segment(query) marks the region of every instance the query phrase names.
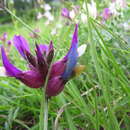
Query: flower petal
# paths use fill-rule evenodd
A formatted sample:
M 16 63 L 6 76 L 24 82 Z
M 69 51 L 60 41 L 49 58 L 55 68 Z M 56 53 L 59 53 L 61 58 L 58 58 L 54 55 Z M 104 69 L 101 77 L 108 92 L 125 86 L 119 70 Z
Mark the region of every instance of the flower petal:
M 77 52 L 78 50 L 78 57 L 82 56 L 84 54 L 87 47 L 87 46 L 88 45 L 84 44 L 79 47 L 78 48 Z
M 58 95 L 64 88 L 64 86 L 66 82 L 67 81 L 64 81 L 59 75 L 58 77 L 54 77 L 54 78 L 48 81 L 48 84 L 46 92 L 47 96 L 49 97 Z
M 69 79 L 71 75 L 73 70 L 77 63 L 78 57 L 77 46 L 78 48 L 78 25 L 76 25 L 72 40 L 71 47 L 68 53 L 67 54 L 64 58 L 65 59 L 67 59 L 67 63 L 65 71 L 62 76 L 62 77 L 64 80 L 68 80 L 68 77 Z
M 7 77 L 5 68 L 4 67 L 0 67 L 0 77 Z
M 44 44 L 38 44 L 38 46 L 40 49 L 41 53 L 45 53 L 43 52 L 47 53 L 48 51 L 49 46 Z
M 102 15 L 104 20 L 106 20 L 110 18 L 111 14 L 111 12 L 109 8 L 104 8 Z
M 10 63 L 9 59 L 7 57 L 3 47 L 1 47 L 1 52 L 3 64 L 5 68 L 6 72 L 8 76 L 16 77 L 16 79 L 21 72 L 22 74 L 22 71 L 14 66 L 14 65 Z
M 50 78 L 54 78 L 53 77 L 62 75 L 65 70 L 66 66 L 66 64 L 67 60 L 63 59 L 63 60 L 58 61 L 53 64 L 51 69 Z
M 10 46 L 12 43 L 12 41 L 10 40 L 7 41 L 8 46 Z
M 8 37 L 6 32 L 4 33 L 3 34 L 0 38 L 1 41 L 5 42 L 7 40 L 7 36 Z
M 16 48 L 24 59 L 28 60 L 29 63 L 35 67 L 36 67 L 36 59 L 30 52 L 29 46 L 27 42 L 23 37 L 19 35 L 17 36 L 15 35 L 13 39 L 14 43 L 14 44 Z
M 44 56 L 40 50 L 39 46 L 36 44 L 36 53 L 37 57 L 38 67 L 39 71 L 44 75 L 42 76 L 46 75 L 46 74 L 48 71 L 48 66 Z
M 86 67 L 83 65 L 76 65 L 73 71 L 73 73 L 72 78 L 74 76 L 78 76 L 79 75 L 84 71 Z
M 32 70 L 28 70 L 30 71 L 26 71 L 18 75 L 20 77 L 18 79 L 24 83 L 26 85 L 32 88 L 40 88 L 44 83 L 44 79 L 45 79 L 38 71 Z
M 48 52 L 46 56 L 47 56 L 47 62 L 49 66 L 52 61 L 54 54 L 54 49 L 52 41 L 51 41 L 49 45 Z
M 76 49 L 78 46 L 78 24 L 76 24 L 75 29 L 72 40 L 71 47 L 71 48 L 75 47 Z
M 13 39 L 14 43 L 15 46 L 21 55 L 22 56 L 24 56 L 22 57 L 26 59 L 26 52 L 30 52 L 29 46 L 27 42 L 22 36 L 18 35 L 19 36 L 15 35 Z
M 70 17 L 70 13 L 68 9 L 67 8 L 63 8 L 61 12 L 61 14 L 62 16 L 67 18 L 70 19 L 72 19 Z
M 26 51 L 25 53 L 26 57 L 26 61 L 27 59 L 31 66 L 32 64 L 32 67 L 36 67 L 37 65 L 36 57 L 33 56 L 30 52 Z

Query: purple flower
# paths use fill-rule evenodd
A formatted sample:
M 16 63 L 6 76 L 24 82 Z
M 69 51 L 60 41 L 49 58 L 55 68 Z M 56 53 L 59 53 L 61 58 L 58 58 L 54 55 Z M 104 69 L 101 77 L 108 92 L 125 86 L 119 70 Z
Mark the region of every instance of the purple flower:
M 7 40 L 7 33 L 6 32 L 4 33 L 3 34 L 0 38 L 1 41 L 4 42 Z
M 67 18 L 70 19 L 71 19 L 70 16 L 70 12 L 67 8 L 63 8 L 61 12 L 61 14 L 62 16 Z
M 7 41 L 8 46 L 10 46 L 12 43 L 12 41 L 10 40 Z
M 62 8 L 61 15 L 66 18 L 70 20 L 74 20 L 74 18 L 78 15 L 79 11 L 80 6 L 79 8 L 79 6 L 74 6 L 73 5 L 72 10 L 68 10 L 67 8 Z
M 110 9 L 108 8 L 104 8 L 103 13 L 102 15 L 104 20 L 105 20 L 109 19 L 112 14 L 111 13 Z
M 37 44 L 36 45 L 36 50 L 35 48 L 36 56 L 34 56 L 31 54 L 29 46 L 27 41 L 21 36 L 19 36 L 15 35 L 13 39 L 15 47 L 23 58 L 27 61 L 28 61 L 29 70 L 25 71 L 23 71 L 17 68 L 12 64 L 11 63 L 7 56 L 3 47 L 1 48 L 2 60 L 6 71 L 6 75 L 13 77 L 14 77 L 22 82 L 26 85 L 32 88 L 39 88 L 43 86 L 52 60 L 53 59 L 54 51 L 52 40 L 49 45 Z M 78 25 L 76 25 L 72 40 L 71 46 L 67 54 L 60 60 L 52 64 L 47 87 L 46 93 L 48 96 L 49 97 L 58 95 L 64 88 L 64 87 L 66 83 L 77 71 L 78 74 L 81 70 L 81 67 L 78 67 L 76 66 L 79 54 L 78 53 Z M 83 48 L 80 48 L 80 52 L 81 50 Z

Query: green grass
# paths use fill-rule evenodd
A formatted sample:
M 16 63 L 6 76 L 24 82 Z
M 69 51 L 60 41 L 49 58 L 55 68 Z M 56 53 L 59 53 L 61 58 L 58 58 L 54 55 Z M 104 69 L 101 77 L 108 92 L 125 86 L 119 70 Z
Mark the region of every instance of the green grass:
M 101 129 L 110 130 L 130 130 L 130 81 L 129 83 L 130 76 L 130 55 L 129 42 L 125 38 L 130 32 L 125 31 L 117 26 L 118 21 L 112 19 L 103 25 L 100 24 L 99 21 L 89 18 L 88 23 L 84 24 L 79 24 L 79 44 L 81 45 L 85 43 L 87 44 L 87 48 L 85 53 L 79 60 L 80 64 L 84 64 L 86 66 L 86 70 L 79 76 L 69 81 L 66 85 L 64 90 L 61 94 L 57 96 L 52 98 L 49 102 L 49 130 L 56 128 L 56 129 L 61 130 L 67 129 L 72 130 L 77 130 L 81 128 L 84 130 L 103 130 Z M 41 89 L 32 89 L 26 86 L 20 82 L 13 78 L 6 78 L 0 77 L 0 130 L 39 130 L 39 124 L 40 104 L 42 96 L 42 92 Z M 31 48 L 34 54 L 35 42 L 40 43 L 49 43 L 50 39 L 54 41 L 55 53 L 55 59 L 57 60 L 61 58 L 66 54 L 71 42 L 71 38 L 74 28 L 74 23 L 67 26 L 62 22 L 57 20 L 57 22 L 61 22 L 63 24 L 62 28 L 58 29 L 58 33 L 55 35 L 51 35 L 51 31 L 56 25 L 55 21 L 50 25 L 45 25 L 43 20 L 37 21 L 27 22 L 31 28 L 39 27 L 41 30 L 40 34 L 40 38 L 36 40 L 30 38 L 28 34 L 29 30 L 19 22 L 18 22 L 17 26 L 13 24 L 2 25 L 1 33 L 5 31 L 9 33 L 9 38 L 12 38 L 14 34 L 20 34 L 27 38 L 30 44 Z M 9 54 L 10 58 L 15 65 L 23 70 L 27 70 L 26 64 L 17 52 L 13 45 Z M 120 19 L 125 22 L 125 17 Z M 124 16 L 128 13 L 124 12 Z M 112 24 L 113 20 L 116 24 Z

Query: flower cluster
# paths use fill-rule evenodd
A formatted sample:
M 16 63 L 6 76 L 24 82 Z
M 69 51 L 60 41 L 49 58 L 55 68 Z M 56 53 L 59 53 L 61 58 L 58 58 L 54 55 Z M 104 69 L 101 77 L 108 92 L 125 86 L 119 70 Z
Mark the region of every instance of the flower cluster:
M 47 74 L 48 74 L 49 68 L 51 69 L 49 74 L 48 85 L 47 83 L 46 93 L 48 97 L 55 96 L 59 94 L 64 88 L 65 84 L 67 83 L 70 78 L 76 75 L 81 73 L 84 69 L 84 66 L 80 65 L 77 65 L 78 58 L 85 50 L 86 45 L 82 45 L 78 50 L 78 25 L 76 25 L 72 40 L 71 46 L 67 54 L 60 60 L 56 62 L 51 65 L 52 60 L 54 55 L 54 50 L 52 40 L 49 45 L 37 44 L 36 43 L 35 53 L 36 51 L 36 56 L 35 56 L 31 54 L 28 42 L 21 36 L 19 35 L 15 35 L 13 39 L 14 44 L 16 48 L 20 54 L 28 63 L 29 70 L 25 71 L 23 71 L 13 65 L 8 58 L 4 49 L 4 47 L 1 48 L 2 59 L 6 74 L 8 76 L 14 77 L 22 82 L 26 85 L 32 88 L 39 88 L 43 86 L 45 82 Z
M 67 8 L 63 8 L 61 12 L 61 15 L 66 18 L 70 20 L 74 20 L 74 19 L 79 13 L 82 22 L 85 23 L 87 22 L 87 11 L 88 9 L 89 16 L 95 19 L 96 19 L 97 15 L 97 11 L 96 4 L 93 0 L 91 0 L 91 3 L 86 4 L 85 2 L 83 3 L 82 8 L 83 9 L 79 10 L 80 7 L 79 6 L 75 6 L 70 12 Z M 79 21 L 79 22 L 81 21 L 77 20 L 75 21 Z
M 54 17 L 51 12 L 51 6 L 48 4 L 43 4 L 45 5 L 41 5 L 41 9 L 42 7 L 44 11 L 44 13 L 38 12 L 37 17 L 37 19 L 42 19 L 40 18 L 45 17 L 47 20 L 45 24 L 48 24 L 54 20 Z
M 6 32 L 5 31 L 1 37 L 0 35 L 0 41 L 4 43 L 7 43 L 9 47 L 11 44 L 11 40 L 7 40 L 8 36 Z
M 104 21 L 105 20 L 106 20 L 110 18 L 110 16 L 116 16 L 120 15 L 120 10 L 126 7 L 127 7 L 126 1 L 124 0 L 112 0 L 112 2 L 110 3 L 108 8 L 104 8 L 102 15 Z
M 66 8 L 62 8 L 61 14 L 62 16 L 71 20 L 73 20 L 79 12 L 79 8 L 81 7 L 78 6 L 73 6 L 72 10 L 70 11 Z

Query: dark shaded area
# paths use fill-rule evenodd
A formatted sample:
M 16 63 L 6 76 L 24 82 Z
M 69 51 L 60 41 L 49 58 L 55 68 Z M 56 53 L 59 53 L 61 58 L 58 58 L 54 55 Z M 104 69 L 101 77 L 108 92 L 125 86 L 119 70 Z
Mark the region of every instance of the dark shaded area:
M 27 1 L 29 0 L 23 0 L 25 1 L 21 0 L 14 0 L 14 8 L 19 11 L 22 12 L 20 11 L 25 11 L 29 9 L 33 8 L 37 5 L 37 1 L 31 0 Z
M 0 24 L 7 23 L 11 21 L 11 17 L 6 11 L 2 10 L 1 12 L 0 10 Z
M 6 5 L 6 7 L 10 9 L 11 11 L 15 11 L 16 15 L 19 16 L 24 17 L 28 16 L 28 18 L 29 18 L 33 19 L 31 18 L 35 17 L 35 10 L 38 6 L 38 5 L 37 1 L 31 0 L 13 0 L 13 4 L 11 1 L 12 0 L 7 0 L 5 4 L 5 1 L 4 0 L 2 1 L 0 1 L 0 6 L 4 7 L 3 8 L 5 7 L 1 5 Z M 1 24 L 11 22 L 11 18 L 10 14 L 9 14 L 3 9 L 1 9 L 0 12 L 0 22 Z

